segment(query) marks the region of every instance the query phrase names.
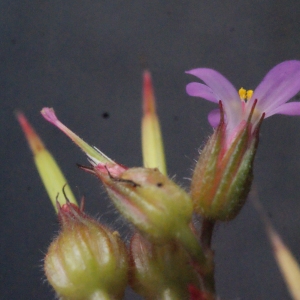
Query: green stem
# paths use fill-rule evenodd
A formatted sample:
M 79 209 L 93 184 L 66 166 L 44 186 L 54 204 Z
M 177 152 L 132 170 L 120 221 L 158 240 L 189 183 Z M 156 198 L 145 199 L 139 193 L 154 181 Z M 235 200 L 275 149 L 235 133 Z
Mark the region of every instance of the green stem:
M 216 222 L 205 218 L 203 218 L 202 223 L 200 238 L 201 244 L 205 252 L 208 251 L 212 252 L 211 246 L 211 242 L 214 228 Z
M 190 255 L 192 257 L 193 261 L 197 262 L 197 263 L 204 272 L 207 268 L 207 260 L 204 252 L 202 248 L 198 242 L 196 237 L 188 226 L 185 226 L 179 229 L 177 233 L 177 239 Z
M 201 244 L 205 253 L 209 266 L 210 264 L 209 269 L 210 271 L 204 274 L 203 274 L 202 278 L 205 286 L 211 291 L 215 294 L 215 290 L 214 269 L 214 253 L 211 247 L 211 244 L 213 232 L 215 224 L 215 221 L 211 220 L 208 219 L 203 217 L 201 230 L 200 237 Z
M 215 293 L 214 270 L 214 265 L 213 260 L 212 253 L 209 251 L 204 252 L 203 248 L 202 248 L 194 234 L 188 226 L 182 228 L 177 234 L 177 239 L 189 254 L 190 255 L 195 267 L 202 279 L 203 288 L 210 296 L 211 300 L 215 299 Z

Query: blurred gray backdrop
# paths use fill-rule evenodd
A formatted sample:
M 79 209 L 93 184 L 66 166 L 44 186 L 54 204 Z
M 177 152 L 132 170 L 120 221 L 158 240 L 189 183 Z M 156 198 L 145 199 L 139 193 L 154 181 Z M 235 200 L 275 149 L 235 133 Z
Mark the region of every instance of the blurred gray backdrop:
M 86 197 L 86 210 L 93 216 L 121 231 L 125 237 L 130 238 L 130 230 L 118 216 L 96 179 L 76 168 L 76 163 L 87 164 L 83 153 L 59 131 L 42 119 L 39 112 L 43 106 L 54 107 L 61 120 L 88 142 L 95 145 L 115 160 L 129 166 L 142 165 L 140 140 L 141 96 L 141 73 L 146 64 L 152 73 L 165 142 L 169 176 L 176 176 L 176 181 L 187 187 L 198 151 L 212 131 L 207 121 L 207 113 L 216 106 L 203 100 L 187 96 L 184 85 L 194 79 L 183 71 L 198 67 L 211 67 L 223 73 L 236 87 L 255 88 L 262 78 L 276 64 L 287 59 L 300 59 L 300 1 L 242 0 L 229 1 L 215 0 L 148 1 L 42 0 L 1 0 L 0 5 L 0 102 L 1 174 L 0 219 L 0 298 L 4 300 L 13 299 L 54 299 L 55 295 L 45 280 L 42 269 L 42 261 L 47 248 L 58 229 L 56 216 L 34 166 L 32 157 L 22 132 L 14 116 L 14 109 L 20 109 L 25 113 L 61 166 L 78 198 L 84 193 Z M 249 200 L 234 222 L 218 225 L 213 241 L 217 265 L 216 272 L 217 290 L 222 300 L 290 299 L 273 257 L 260 219 Z M 300 187 L 298 183 L 300 172 L 300 117 L 275 116 L 265 121 L 261 133 L 261 141 L 255 164 L 255 182 L 262 202 L 274 225 L 300 262 Z M 141 299 L 129 290 L 125 299 Z

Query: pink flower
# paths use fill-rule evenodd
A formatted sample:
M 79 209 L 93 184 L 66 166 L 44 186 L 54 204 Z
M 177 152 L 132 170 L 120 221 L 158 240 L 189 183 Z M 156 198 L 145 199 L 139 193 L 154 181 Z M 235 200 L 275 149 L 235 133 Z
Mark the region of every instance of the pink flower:
M 247 120 L 252 109 L 254 108 L 253 114 L 251 118 L 251 124 L 256 125 L 264 113 L 266 118 L 275 114 L 294 115 L 300 115 L 300 102 L 287 102 L 299 92 L 300 88 L 300 61 L 293 60 L 282 62 L 269 71 L 262 81 L 247 100 L 241 97 L 234 86 L 222 75 L 213 69 L 203 68 L 194 69 L 186 72 L 186 73 L 194 75 L 203 81 L 205 84 L 194 82 L 188 84 L 186 90 L 189 95 L 203 98 L 209 101 L 218 103 L 221 100 L 224 108 L 227 128 L 226 129 L 227 141 L 232 140 L 241 124 Z M 220 111 L 217 109 L 210 112 L 208 119 L 211 125 L 215 127 L 219 124 L 220 118 Z
M 286 103 L 300 91 L 300 61 L 286 61 L 274 67 L 265 77 L 254 92 L 240 89 L 238 93 L 235 88 L 228 80 L 215 70 L 203 68 L 196 69 L 186 72 L 200 78 L 205 84 L 194 82 L 187 85 L 186 90 L 189 95 L 200 97 L 219 104 L 220 109 L 212 111 L 208 117 L 210 124 L 217 128 L 202 151 L 194 171 L 191 184 L 191 197 L 193 201 L 195 212 L 211 220 L 220 220 L 227 221 L 233 219 L 238 213 L 245 202 L 250 189 L 253 176 L 252 167 L 258 143 L 260 126 L 263 119 L 275 114 L 300 115 L 300 102 L 294 102 Z

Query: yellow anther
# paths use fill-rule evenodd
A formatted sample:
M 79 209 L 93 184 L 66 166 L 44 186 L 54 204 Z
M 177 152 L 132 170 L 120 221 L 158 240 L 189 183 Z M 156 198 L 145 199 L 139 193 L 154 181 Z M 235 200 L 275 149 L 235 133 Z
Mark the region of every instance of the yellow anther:
M 246 98 L 247 92 L 244 88 L 240 88 L 238 92 L 241 99 L 243 102 Z
M 250 100 L 253 94 L 253 90 L 248 90 L 246 94 L 247 101 Z
M 243 101 L 247 102 L 251 98 L 253 94 L 253 90 L 248 90 L 248 91 L 243 88 L 240 88 L 238 92 L 241 99 Z

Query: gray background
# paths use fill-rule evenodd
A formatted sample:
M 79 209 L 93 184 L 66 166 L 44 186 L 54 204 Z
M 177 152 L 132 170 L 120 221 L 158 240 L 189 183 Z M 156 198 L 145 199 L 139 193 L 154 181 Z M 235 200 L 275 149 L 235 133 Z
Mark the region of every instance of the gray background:
M 88 142 L 95 145 L 115 160 L 129 166 L 140 166 L 142 162 L 140 153 L 141 73 L 145 62 L 152 71 L 167 154 L 169 174 L 186 187 L 198 150 L 212 131 L 206 119 L 207 113 L 216 106 L 203 100 L 186 96 L 185 85 L 193 79 L 183 72 L 196 67 L 212 67 L 223 73 L 236 87 L 255 88 L 269 69 L 279 62 L 289 59 L 300 59 L 300 1 L 237 1 L 177 1 L 84 1 L 2 0 L 0 4 L 0 102 L 1 173 L 0 210 L 0 291 L 1 299 L 54 299 L 54 294 L 42 274 L 42 259 L 51 240 L 58 229 L 56 217 L 35 169 L 29 149 L 13 113 L 15 109 L 23 110 L 59 163 L 77 195 L 85 194 L 87 211 L 106 224 L 112 225 L 129 237 L 131 232 L 118 217 L 97 180 L 76 168 L 75 162 L 86 164 L 85 156 L 59 131 L 42 119 L 39 112 L 43 106 L 52 106 L 63 121 Z M 217 266 L 216 273 L 217 289 L 221 299 L 289 299 L 286 289 L 272 255 L 260 218 L 249 201 L 235 221 L 218 225 L 214 238 Z M 265 121 L 261 133 L 261 141 L 255 164 L 255 180 L 262 202 L 273 223 L 299 261 L 300 189 L 298 184 L 300 171 L 299 137 L 300 117 L 275 116 Z M 140 299 L 129 291 L 125 299 Z M 103 118 L 106 112 L 110 118 Z

